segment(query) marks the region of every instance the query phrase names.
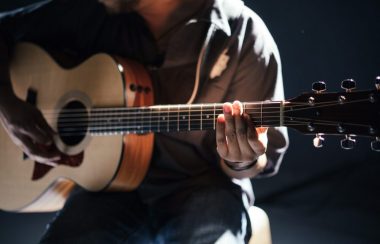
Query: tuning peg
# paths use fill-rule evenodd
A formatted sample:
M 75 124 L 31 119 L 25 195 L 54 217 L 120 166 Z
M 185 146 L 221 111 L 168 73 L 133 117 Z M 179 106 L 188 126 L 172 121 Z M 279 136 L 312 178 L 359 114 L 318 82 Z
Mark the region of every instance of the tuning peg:
M 323 81 L 316 81 L 318 82 L 314 82 L 312 85 L 312 90 L 317 93 L 321 93 L 325 91 L 326 89 L 326 83 Z
M 354 89 L 356 88 L 356 82 L 352 79 L 345 79 L 347 80 L 343 80 L 341 83 L 341 88 L 345 89 L 347 91 L 345 92 L 350 92 Z
M 356 140 L 351 137 L 352 136 L 346 135 L 346 138 L 341 140 L 341 145 L 342 149 L 349 150 L 353 149 L 356 143 Z
M 380 76 L 377 76 L 375 79 L 375 85 L 377 90 L 380 90 Z
M 316 134 L 315 138 L 313 140 L 313 144 L 315 148 L 319 148 L 323 147 L 324 142 L 324 138 L 320 135 L 322 134 Z
M 376 140 L 372 141 L 371 144 L 371 148 L 373 151 L 380 152 L 380 137 L 376 137 Z

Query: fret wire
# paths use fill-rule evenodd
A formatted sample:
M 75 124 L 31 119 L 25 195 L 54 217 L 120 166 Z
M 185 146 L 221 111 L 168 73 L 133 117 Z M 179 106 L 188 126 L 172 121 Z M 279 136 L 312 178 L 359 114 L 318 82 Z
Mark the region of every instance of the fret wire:
M 216 103 L 214 103 L 214 107 L 213 116 L 214 117 L 213 122 L 213 128 L 215 131 L 215 126 L 216 120 L 215 115 L 216 117 Z
M 260 110 L 261 114 L 261 128 L 262 126 L 262 122 L 263 118 L 262 120 L 263 114 L 262 115 L 263 106 L 263 102 L 261 102 L 261 112 Z
M 145 113 L 141 113 L 141 115 L 140 119 L 141 123 L 143 122 Z M 141 131 L 141 133 L 142 133 L 142 132 Z
M 188 131 L 190 131 L 191 127 L 191 116 L 190 111 L 191 107 L 189 105 L 188 108 L 188 114 L 189 112 L 188 117 Z
M 200 126 L 200 130 L 202 130 L 203 124 L 202 126 L 203 114 L 203 110 L 202 112 L 203 107 L 201 103 L 201 114 L 200 119 L 201 117 Z
M 132 125 L 134 126 L 133 133 L 137 133 L 138 131 L 138 125 L 137 121 L 139 116 L 140 115 L 136 114 L 137 115 L 133 117 L 132 123 L 133 123 Z M 134 111 L 137 113 L 138 113 L 136 109 Z
M 180 105 L 178 105 L 177 119 L 177 131 L 179 131 L 179 118 L 180 114 L 179 113 L 180 109 Z
M 151 132 L 152 129 L 152 108 L 150 108 L 149 122 L 149 126 Z
M 158 132 L 160 132 L 160 119 L 158 119 Z M 159 118 L 160 116 L 160 112 L 161 108 L 159 106 L 158 110 L 159 108 Z
M 170 121 L 169 117 L 170 105 L 168 106 L 167 117 L 167 132 L 169 132 L 169 121 Z

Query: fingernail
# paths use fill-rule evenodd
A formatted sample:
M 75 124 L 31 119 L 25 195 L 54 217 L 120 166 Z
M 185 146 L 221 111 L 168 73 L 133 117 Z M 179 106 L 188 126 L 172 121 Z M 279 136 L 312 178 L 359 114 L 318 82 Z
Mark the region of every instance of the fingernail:
M 219 116 L 218 114 L 217 121 L 219 123 L 223 123 L 225 121 L 224 116 L 225 115 L 220 114 Z
M 236 100 L 236 101 L 233 102 L 234 112 L 234 114 L 236 110 L 236 115 L 238 112 L 241 116 L 243 113 L 243 108 L 241 102 Z
M 229 104 L 225 104 L 224 103 L 223 108 L 224 113 L 226 113 L 230 114 L 231 112 L 231 106 Z

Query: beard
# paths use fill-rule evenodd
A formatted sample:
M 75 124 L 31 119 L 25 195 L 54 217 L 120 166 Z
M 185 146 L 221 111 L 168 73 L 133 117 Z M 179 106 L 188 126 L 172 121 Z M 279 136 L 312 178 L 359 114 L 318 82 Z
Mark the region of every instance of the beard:
M 139 4 L 140 0 L 99 0 L 106 8 L 107 12 L 111 14 L 118 14 L 126 12 L 130 12 L 134 10 L 135 10 L 136 6 Z

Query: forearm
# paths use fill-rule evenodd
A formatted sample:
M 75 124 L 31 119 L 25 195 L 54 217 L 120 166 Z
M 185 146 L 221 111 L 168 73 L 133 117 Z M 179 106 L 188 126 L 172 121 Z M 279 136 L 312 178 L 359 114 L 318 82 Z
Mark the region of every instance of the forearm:
M 9 53 L 10 53 L 9 49 L 4 37 L 0 34 L 0 106 L 4 103 L 5 99 L 8 99 L 9 97 L 14 95 L 11 83 L 9 68 L 9 63 L 10 57 Z

